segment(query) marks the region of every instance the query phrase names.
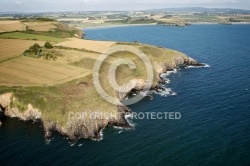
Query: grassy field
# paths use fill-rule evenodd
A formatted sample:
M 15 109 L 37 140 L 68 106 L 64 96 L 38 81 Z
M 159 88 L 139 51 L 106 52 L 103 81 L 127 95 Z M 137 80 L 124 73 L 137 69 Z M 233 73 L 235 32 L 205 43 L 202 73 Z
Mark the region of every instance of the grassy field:
M 222 20 L 220 19 L 216 16 L 212 16 L 204 15 L 206 16 L 198 15 L 182 15 L 174 17 L 177 19 L 182 19 L 188 22 L 190 21 L 193 22 L 217 22 L 218 22 L 218 23 Z
M 22 55 L 23 52 L 32 45 L 36 43 L 41 44 L 39 45 L 44 45 L 45 42 L 43 41 L 36 41 L 28 40 L 10 39 L 0 39 L 0 62 L 8 59 L 16 57 Z
M 104 52 L 110 48 L 116 42 L 102 41 L 98 41 L 86 40 L 74 38 L 70 38 L 72 39 L 68 39 L 68 41 L 63 42 L 55 44 L 55 46 L 61 46 L 75 48 L 79 49 L 83 49 L 101 53 Z
M 54 22 L 24 22 L 25 26 L 26 25 L 28 30 L 39 31 L 48 31 L 56 29 L 56 26 Z
M 18 39 L 29 40 L 38 40 L 42 41 L 57 42 L 61 42 L 66 40 L 64 39 L 53 37 L 42 35 L 34 34 L 30 34 L 19 32 L 10 32 L 12 33 L 8 33 L 0 34 L 0 38 Z
M 24 31 L 28 30 L 35 31 L 46 31 L 53 30 L 57 28 L 56 23 L 49 21 L 44 22 L 42 21 L 17 21 L 10 20 L 6 21 L 0 21 L 0 32 L 5 32 L 20 31 Z
M 18 21 L 0 21 L 0 33 L 3 32 L 19 31 L 25 31 L 26 29 L 26 24 L 25 26 L 22 22 Z
M 86 58 L 89 58 L 94 59 L 98 58 L 100 54 L 98 53 L 87 52 L 79 50 L 69 49 L 62 49 L 54 48 L 53 50 L 57 52 L 57 53 L 62 55 L 63 56 L 58 56 L 56 60 L 55 61 L 62 64 L 71 64 L 76 62 L 81 61 Z M 90 70 L 92 70 L 91 68 Z
M 0 86 L 40 86 L 49 85 L 49 86 L 57 84 L 62 84 L 69 81 L 83 77 L 91 73 L 91 71 L 83 68 L 78 68 L 73 66 L 60 64 L 52 61 L 48 61 L 40 59 L 25 57 L 22 57 L 14 59 L 1 63 L 0 64 L 0 72 L 1 76 L 0 81 Z

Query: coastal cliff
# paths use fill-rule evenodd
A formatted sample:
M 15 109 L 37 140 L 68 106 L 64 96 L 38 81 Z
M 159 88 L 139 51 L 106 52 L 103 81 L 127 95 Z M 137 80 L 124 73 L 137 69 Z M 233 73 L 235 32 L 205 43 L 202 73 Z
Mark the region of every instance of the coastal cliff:
M 81 119 L 77 119 L 71 120 L 67 119 L 64 123 L 59 122 L 59 120 L 53 117 L 47 115 L 43 110 L 38 108 L 40 106 L 35 106 L 32 101 L 20 104 L 18 97 L 16 97 L 14 93 L 9 92 L 4 94 L 0 95 L 0 104 L 1 108 L 0 113 L 0 117 L 6 116 L 12 118 L 16 118 L 20 119 L 24 121 L 34 121 L 42 124 L 44 131 L 45 138 L 48 139 L 52 137 L 54 132 L 58 132 L 63 135 L 67 137 L 72 141 L 76 141 L 78 139 L 82 138 L 101 139 L 101 130 L 108 126 L 117 126 L 127 128 L 134 128 L 128 122 L 125 118 L 125 115 L 131 113 L 131 110 L 127 106 L 123 105 L 115 106 L 113 112 L 115 116 L 99 117 L 91 118 L 88 116 L 82 117 Z M 163 81 L 159 75 L 177 68 L 178 66 L 187 65 L 199 66 L 203 65 L 193 59 L 178 51 L 174 51 L 174 55 L 171 61 L 163 62 L 153 62 L 153 66 L 155 73 L 155 81 L 151 88 L 153 90 L 161 89 L 160 83 L 163 83 Z M 120 101 L 124 100 L 127 95 L 132 91 L 141 91 L 147 84 L 146 80 L 140 79 L 133 79 L 132 82 L 133 82 L 123 93 L 119 92 L 114 92 L 119 96 Z M 96 109 L 90 109 L 89 112 L 104 112 L 104 108 L 100 108 Z M 70 105 L 74 105 L 74 103 L 66 103 Z M 67 90 L 67 95 L 71 95 L 68 92 Z M 77 85 L 78 88 L 80 85 Z M 70 108 L 67 109 L 70 110 Z
M 27 109 L 23 110 L 15 106 L 11 106 L 14 101 L 16 100 L 12 93 L 7 93 L 0 95 L 0 101 L 1 105 L 0 116 L 1 117 L 5 116 L 11 118 L 17 118 L 23 121 L 33 121 L 38 123 L 42 123 L 44 131 L 44 135 L 46 139 L 52 138 L 52 133 L 56 131 L 63 135 L 67 136 L 71 141 L 75 141 L 80 138 L 86 138 L 99 139 L 101 138 L 100 131 L 109 125 L 113 126 L 117 126 L 127 128 L 132 128 L 124 117 L 125 113 L 130 112 L 128 108 L 124 106 L 117 106 L 117 110 L 118 114 L 113 114 L 118 116 L 111 119 L 109 117 L 102 119 L 97 119 L 99 118 L 93 119 L 87 117 L 83 119 L 76 119 L 69 121 L 64 125 L 60 125 L 57 121 L 45 121 L 42 117 L 42 113 L 39 109 L 35 108 L 30 104 L 27 105 Z

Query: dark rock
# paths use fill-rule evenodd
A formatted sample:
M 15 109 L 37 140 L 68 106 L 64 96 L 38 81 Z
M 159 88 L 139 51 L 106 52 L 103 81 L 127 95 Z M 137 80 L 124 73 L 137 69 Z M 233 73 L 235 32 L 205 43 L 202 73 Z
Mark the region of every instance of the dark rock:
M 161 85 L 156 85 L 156 86 L 151 88 L 151 90 L 154 90 L 158 92 L 163 91 L 166 89 L 160 86 Z M 164 83 L 165 83 L 165 82 L 164 81 Z
M 2 124 L 1 120 L 4 118 L 4 110 L 5 110 L 1 104 L 0 105 L 0 127 Z
M 47 130 L 46 132 L 45 130 L 44 138 L 47 139 L 51 139 L 52 137 L 52 133 L 51 132 Z
M 204 67 L 205 65 L 206 64 L 198 63 L 193 65 L 194 66 L 199 66 Z
M 162 79 L 159 79 L 158 82 L 160 84 L 164 84 L 166 82 Z M 157 86 L 157 85 L 156 84 L 156 86 Z
M 147 95 L 144 97 L 150 100 L 153 100 L 153 96 L 149 95 Z

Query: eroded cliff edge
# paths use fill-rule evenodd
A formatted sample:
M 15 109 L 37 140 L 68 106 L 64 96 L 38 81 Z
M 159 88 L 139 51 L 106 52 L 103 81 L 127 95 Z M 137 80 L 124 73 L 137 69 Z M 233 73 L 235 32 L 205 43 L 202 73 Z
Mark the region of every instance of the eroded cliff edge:
M 19 87 L 3 88 L 0 97 L 0 104 L 1 108 L 0 113 L 0 118 L 7 117 L 20 119 L 24 121 L 34 121 L 42 124 L 46 138 L 51 138 L 54 132 L 58 132 L 73 141 L 82 138 L 88 138 L 99 139 L 101 130 L 108 126 L 116 126 L 128 128 L 132 128 L 125 118 L 125 114 L 132 111 L 127 106 L 121 105 L 119 106 L 108 103 L 97 94 L 93 85 L 92 75 L 88 77 L 72 81 L 64 85 L 60 85 L 55 87 L 37 87 L 25 88 Z M 180 52 L 152 46 L 140 45 L 138 47 L 149 57 L 153 66 L 155 79 L 151 89 L 156 90 L 161 88 L 160 83 L 164 83 L 159 74 L 175 69 L 180 66 L 185 66 L 189 65 L 198 66 L 202 66 L 202 64 Z M 117 97 L 122 101 L 132 91 L 139 91 L 145 87 L 147 83 L 145 79 L 136 77 L 129 80 L 134 82 L 133 86 L 127 87 L 125 93 L 115 92 L 110 92 L 118 96 Z M 74 114 L 79 113 L 90 113 L 93 112 L 100 112 L 107 116 L 94 117 L 86 116 L 79 118 L 69 119 L 70 113 Z M 108 116 L 112 112 L 114 116 Z

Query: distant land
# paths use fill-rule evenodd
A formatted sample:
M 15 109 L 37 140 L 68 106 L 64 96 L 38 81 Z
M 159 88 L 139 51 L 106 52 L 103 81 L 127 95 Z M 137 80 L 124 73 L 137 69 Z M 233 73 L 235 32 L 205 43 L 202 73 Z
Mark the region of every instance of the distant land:
M 250 23 L 250 10 L 237 9 L 223 8 L 213 8 L 191 7 L 187 7 L 185 8 L 167 8 L 146 10 L 130 11 L 86 11 L 64 12 L 27 13 L 15 12 L 0 12 L 0 19 L 11 19 L 15 20 L 29 18 L 45 17 L 67 24 L 72 27 L 78 28 L 79 29 L 93 27 L 112 26 L 148 24 L 149 25 L 155 25 L 176 26 L 183 27 L 192 24 L 205 24 L 209 23 L 216 24 L 223 24 L 227 25 L 236 24 L 246 24 Z
M 196 7 L 185 7 L 181 8 L 170 8 L 154 9 L 148 11 L 153 11 L 160 12 L 158 11 L 165 12 L 184 12 L 185 14 L 185 12 L 206 13 L 204 12 L 211 13 L 217 13 L 234 14 L 250 14 L 250 10 L 241 9 L 225 8 L 212 8 Z

